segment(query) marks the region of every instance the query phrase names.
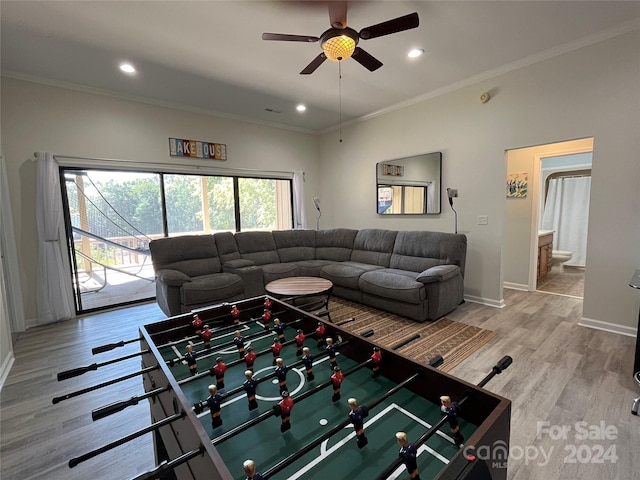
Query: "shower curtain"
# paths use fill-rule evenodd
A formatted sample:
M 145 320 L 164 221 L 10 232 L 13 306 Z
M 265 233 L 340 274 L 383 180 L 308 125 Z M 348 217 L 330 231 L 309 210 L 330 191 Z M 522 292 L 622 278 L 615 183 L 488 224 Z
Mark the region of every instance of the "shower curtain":
M 546 230 L 554 230 L 553 243 L 553 250 L 572 251 L 572 258 L 564 265 L 577 266 L 586 266 L 586 252 L 590 190 L 591 176 L 581 177 L 563 177 L 551 179 L 549 183 L 549 188 L 545 204 L 541 229 Z

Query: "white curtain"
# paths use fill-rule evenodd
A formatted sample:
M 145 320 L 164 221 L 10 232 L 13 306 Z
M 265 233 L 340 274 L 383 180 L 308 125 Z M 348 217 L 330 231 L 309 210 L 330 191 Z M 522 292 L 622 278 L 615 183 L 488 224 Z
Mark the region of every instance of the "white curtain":
M 17 261 L 17 250 L 15 242 L 14 229 L 12 217 L 11 205 L 6 168 L 6 163 L 4 157 L 0 155 L 0 251 L 2 255 L 2 272 L 6 294 L 6 303 L 12 332 L 23 332 L 26 328 L 24 317 L 24 310 L 20 276 L 20 272 Z
M 63 220 L 63 210 L 59 177 L 59 167 L 52 153 L 45 152 L 39 152 L 37 156 L 36 216 L 38 235 L 37 270 L 37 306 L 38 318 L 34 321 L 37 325 L 49 323 L 64 319 L 71 318 L 75 313 L 72 288 L 69 268 L 65 264 L 65 246 Z
M 589 203 L 591 176 L 583 177 L 563 177 L 551 179 L 544 210 L 542 225 L 542 230 L 554 230 L 553 241 L 553 249 L 572 252 L 572 258 L 564 265 L 586 266 L 586 255 Z
M 307 229 L 307 223 L 304 196 L 304 172 L 298 171 L 293 173 L 293 189 L 294 209 L 293 213 L 294 219 L 294 229 Z

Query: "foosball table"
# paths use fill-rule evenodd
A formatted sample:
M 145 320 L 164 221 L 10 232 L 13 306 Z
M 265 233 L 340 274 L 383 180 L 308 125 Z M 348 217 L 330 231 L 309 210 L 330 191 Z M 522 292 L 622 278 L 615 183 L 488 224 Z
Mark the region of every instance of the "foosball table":
M 103 353 L 133 341 L 140 342 L 141 371 L 146 394 L 100 407 L 91 413 L 95 421 L 148 399 L 153 423 L 148 428 L 69 461 L 71 467 L 144 434 L 153 432 L 158 467 L 134 479 L 176 478 L 181 480 L 348 479 L 376 480 L 415 477 L 418 471 L 421 479 L 507 479 L 511 402 L 482 388 L 493 376 L 500 373 L 512 362 L 508 355 L 500 360 L 477 386 L 436 370 L 442 359 L 433 358 L 427 366 L 411 360 L 412 335 L 390 348 L 377 344 L 372 330 L 356 334 L 343 328 L 351 319 L 326 320 L 271 297 L 265 296 L 198 310 L 140 327 L 140 337 L 94 348 L 94 353 Z M 78 375 L 92 365 L 59 374 L 59 380 Z

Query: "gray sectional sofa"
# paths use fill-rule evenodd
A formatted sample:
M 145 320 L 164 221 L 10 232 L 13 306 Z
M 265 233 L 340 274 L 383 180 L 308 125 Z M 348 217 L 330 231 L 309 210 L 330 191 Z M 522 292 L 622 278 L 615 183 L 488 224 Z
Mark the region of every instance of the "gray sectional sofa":
M 467 243 L 466 235 L 423 231 L 397 231 L 378 229 L 359 230 L 340 228 L 327 230 L 296 230 L 261 232 L 222 233 L 164 238 L 149 242 L 156 278 L 157 302 L 165 314 L 172 316 L 206 306 L 265 294 L 264 285 L 275 279 L 297 276 L 317 276 L 331 280 L 334 284 L 333 295 L 420 321 L 437 319 L 451 311 L 463 301 L 463 283 Z

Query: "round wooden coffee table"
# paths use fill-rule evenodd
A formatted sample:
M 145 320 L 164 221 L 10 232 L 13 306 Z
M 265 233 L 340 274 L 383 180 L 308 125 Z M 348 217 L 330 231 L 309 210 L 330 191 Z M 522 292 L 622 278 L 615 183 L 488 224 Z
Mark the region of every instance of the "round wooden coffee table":
M 295 276 L 272 281 L 265 285 L 265 291 L 273 296 L 278 298 L 302 309 L 314 309 L 313 306 L 320 304 L 323 309 L 320 313 L 315 314 L 319 316 L 327 316 L 331 322 L 328 306 L 333 284 L 331 281 L 326 279 L 317 277 Z M 308 299 L 312 297 L 324 297 L 320 302 L 318 301 L 300 304 L 299 299 Z

